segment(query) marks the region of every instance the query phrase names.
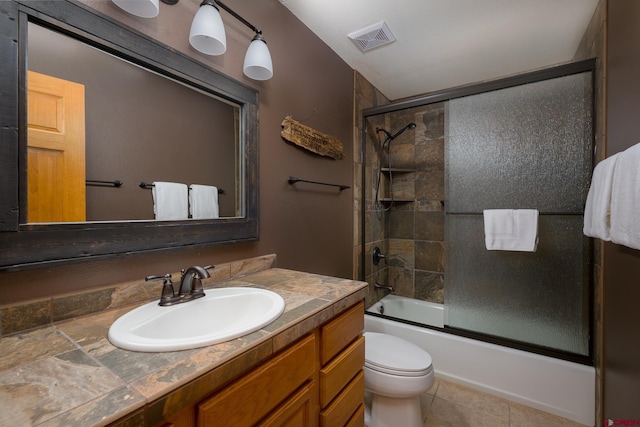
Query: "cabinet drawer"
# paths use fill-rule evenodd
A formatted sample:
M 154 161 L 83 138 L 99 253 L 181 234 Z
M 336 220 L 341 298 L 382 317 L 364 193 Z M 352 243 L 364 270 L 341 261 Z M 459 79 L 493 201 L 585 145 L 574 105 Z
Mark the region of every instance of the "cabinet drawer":
M 359 303 L 336 318 L 336 319 L 321 327 L 321 364 L 324 365 L 334 357 L 341 351 L 359 335 L 361 334 L 364 328 L 364 301 Z
M 364 425 L 365 413 L 365 406 L 363 402 L 358 408 L 351 418 L 345 425 L 345 427 L 363 427 Z
M 277 405 L 288 397 L 292 391 L 297 389 L 308 379 L 314 375 L 315 365 L 315 335 L 309 335 L 262 366 L 251 372 L 220 392 L 198 405 L 198 426 L 211 426 L 215 425 L 236 427 L 253 425 L 274 409 Z
M 364 373 L 361 371 L 333 401 L 325 410 L 321 412 L 320 421 L 321 427 L 330 427 L 343 426 L 348 423 L 359 406 L 363 404 L 364 396 Z
M 333 359 L 331 362 L 321 369 L 320 374 L 320 401 L 321 407 L 325 407 L 349 382 L 357 373 L 361 371 L 365 360 L 365 340 L 362 335 L 345 350 Z

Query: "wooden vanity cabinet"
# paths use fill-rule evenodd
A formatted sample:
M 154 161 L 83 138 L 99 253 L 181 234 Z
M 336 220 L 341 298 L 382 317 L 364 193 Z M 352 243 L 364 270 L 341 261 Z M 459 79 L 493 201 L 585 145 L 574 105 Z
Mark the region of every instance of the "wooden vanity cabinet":
M 250 426 L 256 424 L 276 408 L 276 413 L 269 417 L 269 425 L 280 425 L 290 417 L 301 419 L 304 425 L 311 425 L 314 413 L 312 403 L 315 386 L 315 371 L 316 337 L 312 333 L 253 371 L 203 402 L 197 405 L 197 427 L 216 426 Z
M 321 427 L 347 426 L 364 426 L 364 375 L 363 370 L 365 354 L 364 339 L 362 332 L 364 328 L 364 305 L 362 301 L 326 324 L 320 327 L 320 361 L 321 365 L 319 377 L 320 389 L 320 405 L 321 409 L 319 419 Z
M 246 426 L 287 427 L 315 426 L 326 427 L 362 427 L 364 423 L 364 377 L 362 368 L 364 364 L 364 304 L 360 302 L 313 331 L 267 361 L 209 397 L 166 420 L 163 426 L 186 427 Z

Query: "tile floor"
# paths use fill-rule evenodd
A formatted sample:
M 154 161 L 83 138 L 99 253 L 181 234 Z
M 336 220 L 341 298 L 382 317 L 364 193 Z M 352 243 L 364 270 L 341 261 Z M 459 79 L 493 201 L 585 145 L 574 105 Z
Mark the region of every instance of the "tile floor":
M 550 414 L 494 396 L 487 394 L 438 378 L 432 388 L 421 396 L 422 412 L 424 419 L 424 427 L 539 427 L 543 426 L 566 427 L 583 427 L 585 425 Z

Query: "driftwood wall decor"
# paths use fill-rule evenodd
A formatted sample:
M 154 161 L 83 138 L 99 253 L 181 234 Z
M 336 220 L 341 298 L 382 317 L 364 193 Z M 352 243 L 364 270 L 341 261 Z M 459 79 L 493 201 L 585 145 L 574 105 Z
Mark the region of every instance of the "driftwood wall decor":
M 322 133 L 310 127 L 304 125 L 287 116 L 283 121 L 281 125 L 282 128 L 281 133 L 282 138 L 299 146 L 317 154 L 335 159 L 342 159 L 346 156 L 342 153 L 343 147 L 341 141 L 334 137 Z

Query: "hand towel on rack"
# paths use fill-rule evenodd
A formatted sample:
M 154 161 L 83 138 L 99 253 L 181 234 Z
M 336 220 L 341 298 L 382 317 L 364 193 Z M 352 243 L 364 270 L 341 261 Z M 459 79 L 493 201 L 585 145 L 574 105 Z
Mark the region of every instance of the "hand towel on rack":
M 614 154 L 598 163 L 594 169 L 590 186 L 585 206 L 583 234 L 587 236 L 601 239 L 607 241 L 611 240 L 611 199 L 614 173 L 618 158 L 618 154 Z
M 492 210 L 483 210 L 485 233 L 485 245 L 488 250 L 522 251 L 535 252 L 537 248 L 538 238 L 538 211 L 534 209 L 496 209 Z
M 214 219 L 219 217 L 218 192 L 217 187 L 213 186 L 192 184 L 189 188 L 190 189 L 189 193 L 190 211 L 193 219 Z
M 156 220 L 184 220 L 188 219 L 188 189 L 186 184 L 170 182 L 153 182 L 152 192 L 154 203 L 154 212 Z
M 613 177 L 613 183 L 611 197 L 611 241 L 634 249 L 640 249 L 640 144 L 636 144 L 619 154 Z

